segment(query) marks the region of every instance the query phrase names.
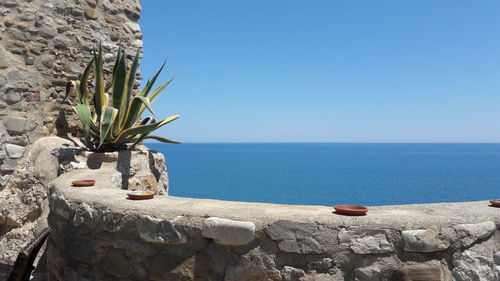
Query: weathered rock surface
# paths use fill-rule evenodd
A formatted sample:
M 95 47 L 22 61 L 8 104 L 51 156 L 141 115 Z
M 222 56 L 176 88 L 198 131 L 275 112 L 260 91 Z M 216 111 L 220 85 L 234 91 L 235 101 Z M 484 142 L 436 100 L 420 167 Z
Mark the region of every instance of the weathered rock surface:
M 440 238 L 438 233 L 432 230 L 406 230 L 402 232 L 402 237 L 404 241 L 404 250 L 408 252 L 435 252 L 444 250 L 449 247 L 449 243 L 448 243 Z
M 291 280 L 297 281 L 314 280 L 372 280 L 389 281 L 395 274 L 415 280 L 433 280 L 452 281 L 450 269 L 463 280 L 474 280 L 474 274 L 496 278 L 496 254 L 500 253 L 500 246 L 498 233 L 482 239 L 469 250 L 482 243 L 491 249 L 490 254 L 474 253 L 472 260 L 456 256 L 462 254 L 462 248 L 456 232 L 452 227 L 465 222 L 475 222 L 480 215 L 495 221 L 498 211 L 488 206 L 487 202 L 477 202 L 431 205 L 406 205 L 401 214 L 419 219 L 404 221 L 405 217 L 395 217 L 396 206 L 372 207 L 369 218 L 331 215 L 331 208 L 318 206 L 296 206 L 159 196 L 147 201 L 126 200 L 126 191 L 113 187 L 109 176 L 114 171 L 101 169 L 93 174 L 98 181 L 94 187 L 76 188 L 70 186 L 71 180 L 78 175 L 87 176 L 90 169 L 73 169 L 52 181 L 49 198 L 51 208 L 50 225 L 53 229 L 48 252 L 52 251 L 49 267 L 56 280 L 72 280 L 67 272 L 85 273 L 89 280 Z M 218 225 L 242 227 L 238 222 L 251 222 L 253 239 L 248 243 L 241 245 L 222 245 L 204 237 L 205 221 L 218 221 Z M 437 252 L 405 252 L 402 230 L 408 228 L 407 223 L 418 224 L 420 230 L 434 231 L 441 240 L 451 242 L 447 249 Z M 294 246 L 295 251 L 284 252 L 289 248 L 280 248 L 280 243 L 286 240 L 298 245 L 305 238 L 313 238 L 321 248 L 321 253 L 308 251 L 306 246 Z M 105 268 L 105 260 L 119 261 L 123 268 Z M 442 212 L 447 214 L 447 220 L 439 221 Z M 472 211 L 464 216 L 460 216 L 465 208 Z M 419 237 L 424 231 L 409 232 Z M 454 264 L 447 265 L 455 252 Z M 381 220 L 385 223 L 384 228 L 379 228 Z M 224 236 L 232 232 L 223 230 Z M 228 220 L 214 219 L 222 217 Z
M 71 107 L 75 101 L 73 94 L 63 102 L 66 81 L 78 78 L 84 65 L 90 61 L 95 43 L 99 40 L 108 45 L 124 47 L 129 52 L 142 45 L 140 28 L 136 23 L 140 14 L 140 2 L 135 0 L 112 1 L 58 0 L 47 1 L 41 0 L 1 0 L 0 8 L 0 135 L 5 132 L 5 136 L 0 138 L 0 238 L 0 258 L 14 259 L 17 254 L 15 249 L 19 249 L 37 231 L 39 222 L 37 218 L 44 212 L 45 197 L 44 182 L 32 174 L 33 170 L 26 161 L 32 143 L 44 136 L 72 134 L 74 136 L 81 136 L 80 125 Z M 38 172 L 45 172 L 48 180 L 53 163 L 47 163 L 49 168 L 38 167 Z M 107 62 L 105 69 L 109 73 L 109 64 L 114 61 L 114 53 Z M 123 26 L 130 22 L 134 30 L 123 29 Z M 22 148 L 11 145 L 27 146 L 23 154 Z M 112 17 L 114 21 L 107 21 L 104 17 Z M 26 225 L 32 222 L 36 227 Z M 136 85 L 141 81 L 137 78 Z
M 266 254 L 258 248 L 251 250 L 248 254 L 241 256 L 236 265 L 229 265 L 225 275 L 225 281 L 255 281 L 259 280 L 278 281 L 282 280 L 281 273 L 276 267 L 274 260 L 274 256 Z
M 454 226 L 454 227 L 464 246 L 469 246 L 481 239 L 487 238 L 487 237 L 491 236 L 496 229 L 496 224 L 492 221 L 486 221 L 481 223 L 473 224 L 461 224 Z
M 0 237 L 0 253 L 7 254 L 1 258 L 13 259 L 17 254 L 15 248 L 34 235 L 38 229 L 46 224 L 46 202 L 47 194 L 46 185 L 63 173 L 76 169 L 89 172 L 87 177 L 97 176 L 103 170 L 110 169 L 111 173 L 105 173 L 109 175 L 118 175 L 120 179 L 125 178 L 131 181 L 148 182 L 140 177 L 135 178 L 136 174 L 140 176 L 147 175 L 155 179 L 155 184 L 154 188 L 158 188 L 157 178 L 164 183 L 167 179 L 165 164 L 163 156 L 155 152 L 151 152 L 144 147 L 137 151 L 123 152 L 130 157 L 122 157 L 120 153 L 115 153 L 117 157 L 96 157 L 85 159 L 86 151 L 77 147 L 78 141 L 73 139 L 65 139 L 57 137 L 46 137 L 38 140 L 26 150 L 24 146 L 9 144 L 5 146 L 5 154 L 9 157 L 8 161 L 3 160 L 2 169 L 7 169 L 8 162 L 16 159 L 26 154 L 14 168 L 15 174 L 6 181 L 5 186 L 0 192 L 0 229 L 6 232 L 17 230 L 8 238 L 10 242 L 6 245 Z M 88 226 L 93 223 L 91 208 L 79 208 L 74 216 L 70 211 L 66 201 L 60 198 L 54 198 L 55 210 L 57 214 L 67 219 L 71 219 L 73 224 L 77 226 L 84 224 Z M 170 244 L 181 243 L 184 237 L 163 236 L 159 234 L 153 239 L 166 239 Z M 17 234 L 24 231 L 23 225 L 30 222 L 35 223 L 36 227 L 27 226 L 25 235 Z M 106 224 L 106 216 L 103 216 L 104 226 L 116 227 L 116 223 Z M 159 224 L 157 229 L 167 229 L 166 225 Z M 16 235 L 20 238 L 20 242 L 11 241 Z M 121 182 L 114 187 L 123 187 Z M 89 169 L 89 165 L 96 170 Z M 75 151 L 79 153 L 71 154 Z
M 7 117 L 4 122 L 5 129 L 6 129 L 9 134 L 16 135 L 24 133 L 26 130 L 26 118 L 20 117 Z
M 273 240 L 278 241 L 278 244 L 280 251 L 288 253 L 313 254 L 319 254 L 325 251 L 315 238 L 315 236 L 318 231 L 317 225 L 310 223 L 304 223 L 282 220 L 269 225 L 265 230 L 266 234 Z
M 211 217 L 204 220 L 202 232 L 202 237 L 214 239 L 215 242 L 222 245 L 244 245 L 249 243 L 253 241 L 255 233 L 255 224 L 251 222 L 247 222 L 237 221 L 215 217 Z
M 393 244 L 389 242 L 387 238 L 387 231 L 378 229 L 343 229 L 339 232 L 338 237 L 339 243 L 351 249 L 354 253 L 359 254 L 366 254 L 389 253 L 394 251 Z
M 168 194 L 168 177 L 164 155 L 158 152 L 151 150 L 144 146 L 140 145 L 130 151 L 104 152 L 95 153 L 80 147 L 73 146 L 60 148 L 53 152 L 59 162 L 59 173 L 65 173 L 75 169 L 105 170 L 110 171 L 114 171 L 110 176 L 111 182 L 118 188 L 130 190 L 148 190 L 156 192 L 158 194 Z
M 378 263 L 374 263 L 374 264 L 367 266 L 355 269 L 354 274 L 355 272 L 355 280 L 358 281 L 380 281 L 381 279 L 381 267 Z
M 186 243 L 187 239 L 185 235 L 178 230 L 177 230 L 173 221 L 155 219 L 148 216 L 146 216 L 137 220 L 136 224 L 137 230 L 141 238 L 142 239 L 148 242 L 163 244 L 171 244 L 175 245 L 182 244 Z
M 493 258 L 482 256 L 471 251 L 466 250 L 463 253 L 454 255 L 452 261 L 454 268 L 452 272 L 454 277 L 456 281 L 468 281 L 472 280 L 487 281 L 495 281 L 500 280 L 500 266 L 495 264 Z
M 16 159 L 21 158 L 25 150 L 25 147 L 13 144 L 6 144 L 5 146 L 5 150 L 8 157 L 14 159 Z

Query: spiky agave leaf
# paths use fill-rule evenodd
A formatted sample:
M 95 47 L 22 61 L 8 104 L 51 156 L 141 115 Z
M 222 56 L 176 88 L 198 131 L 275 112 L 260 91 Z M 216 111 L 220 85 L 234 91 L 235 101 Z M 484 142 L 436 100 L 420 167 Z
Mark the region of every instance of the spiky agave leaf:
M 164 63 L 157 73 L 147 83 L 144 89 L 134 96 L 133 91 L 140 55 L 138 50 L 129 69 L 128 67 L 123 50 L 119 49 L 113 70 L 111 86 L 106 87 L 104 80 L 103 61 L 101 45 L 98 50 L 94 51 L 94 57 L 85 69 L 80 80 L 68 83 L 66 96 L 70 93 L 72 85 L 80 103 L 73 108 L 80 118 L 85 134 L 92 138 L 97 147 L 116 148 L 122 147 L 126 143 L 133 143 L 130 148 L 147 138 L 155 139 L 164 142 L 173 143 L 177 142 L 158 136 L 150 136 L 151 132 L 166 124 L 170 123 L 181 116 L 175 115 L 158 122 L 154 117 L 146 117 L 141 122 L 140 118 L 147 108 L 155 117 L 151 104 L 174 78 L 152 91 L 153 85 L 164 66 Z M 89 94 L 88 87 L 91 70 L 93 70 L 94 87 L 93 106 L 89 102 Z
M 159 122 L 153 123 L 151 124 L 134 126 L 124 130 L 117 136 L 113 142 L 113 143 L 117 144 L 127 142 L 138 136 L 143 134 L 148 133 L 148 134 L 157 129 L 179 118 L 181 116 L 179 115 L 173 115 Z
M 85 134 L 89 134 L 91 126 L 92 120 L 90 109 L 87 105 L 83 104 L 79 104 L 73 107 L 81 121 Z
M 107 106 L 103 106 L 102 111 L 102 113 L 100 121 L 100 127 L 99 129 L 100 133 L 99 146 L 100 146 L 107 141 L 106 140 L 110 134 L 111 128 L 115 120 L 118 113 L 118 110 L 115 108 Z

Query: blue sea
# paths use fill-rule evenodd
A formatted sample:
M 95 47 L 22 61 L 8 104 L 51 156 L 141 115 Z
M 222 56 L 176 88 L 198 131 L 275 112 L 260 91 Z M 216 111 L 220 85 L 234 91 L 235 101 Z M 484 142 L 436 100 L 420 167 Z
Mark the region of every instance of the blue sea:
M 353 204 L 370 206 L 400 204 L 468 201 L 500 198 L 500 144 L 425 144 L 297 143 L 250 143 L 230 144 L 226 143 L 172 144 L 150 143 L 146 146 L 161 152 L 166 156 L 170 183 L 170 195 L 188 197 L 243 201 L 294 204 L 319 205 Z

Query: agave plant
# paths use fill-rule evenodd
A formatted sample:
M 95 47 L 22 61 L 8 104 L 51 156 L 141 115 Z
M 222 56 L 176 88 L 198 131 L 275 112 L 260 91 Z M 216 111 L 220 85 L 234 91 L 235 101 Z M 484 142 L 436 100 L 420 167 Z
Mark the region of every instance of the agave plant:
M 79 81 L 70 81 L 65 92 L 68 97 L 72 85 L 76 93 L 79 103 L 73 107 L 81 122 L 85 133 L 89 148 L 97 150 L 116 150 L 125 148 L 130 149 L 145 139 L 153 139 L 168 143 L 178 143 L 163 137 L 150 135 L 155 130 L 179 118 L 181 115 L 174 115 L 160 121 L 156 121 L 156 116 L 151 107 L 152 102 L 157 98 L 162 91 L 173 79 L 171 79 L 152 91 L 153 85 L 163 68 L 164 64 L 147 84 L 143 89 L 138 91 L 133 89 L 139 62 L 139 50 L 136 54 L 129 69 L 123 50 L 119 49 L 113 70 L 111 84 L 106 88 L 103 67 L 102 51 L 100 47 L 98 51 L 94 51 L 94 56 L 85 69 Z M 94 90 L 92 98 L 90 98 L 89 83 L 92 70 L 94 81 Z M 141 118 L 146 109 L 151 112 L 153 116 Z

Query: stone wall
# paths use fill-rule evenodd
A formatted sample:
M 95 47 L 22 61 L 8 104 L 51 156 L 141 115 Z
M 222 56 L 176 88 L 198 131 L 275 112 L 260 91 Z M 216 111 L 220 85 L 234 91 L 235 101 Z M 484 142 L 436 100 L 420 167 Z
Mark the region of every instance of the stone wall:
M 139 18 L 141 8 L 138 0 L 50 0 L 2 0 L 0 4 L 0 167 L 1 183 L 6 183 L 8 177 L 15 169 L 27 146 L 43 136 L 76 132 L 77 125 L 70 104 L 61 104 L 65 91 L 66 81 L 77 79 L 91 58 L 91 53 L 97 42 L 102 41 L 103 51 L 115 53 L 120 45 L 126 49 L 129 55 L 134 54 L 136 49 L 142 46 L 140 27 L 136 22 Z M 115 59 L 111 54 L 104 57 L 108 63 Z
M 95 187 L 78 188 L 70 187 L 69 181 L 83 171 L 74 171 L 57 178 L 50 187 L 50 208 L 49 223 L 53 230 L 48 243 L 48 260 L 49 280 L 160 280 L 293 281 L 333 281 L 346 280 L 369 281 L 398 280 L 459 280 L 500 280 L 500 209 L 488 206 L 487 201 L 458 203 L 372 207 L 366 216 L 351 217 L 335 214 L 330 207 L 278 205 L 158 196 L 154 199 L 146 201 L 126 200 L 126 191 L 112 188 L 107 176 L 95 175 L 98 183 Z
M 118 46 L 126 47 L 126 53 L 130 56 L 134 54 L 136 49 L 142 46 L 142 35 L 137 21 L 140 15 L 141 6 L 138 0 L 0 0 L 0 211 L 0 258 L 13 259 L 23 244 L 30 239 L 43 223 L 45 210 L 46 188 L 41 180 L 30 173 L 30 169 L 33 165 L 29 157 L 34 142 L 42 136 L 74 134 L 78 125 L 71 107 L 71 99 L 63 103 L 66 81 L 77 78 L 91 58 L 91 52 L 98 41 L 102 41 L 103 51 L 116 53 Z M 113 55 L 106 55 L 105 59 L 108 64 L 114 61 Z

